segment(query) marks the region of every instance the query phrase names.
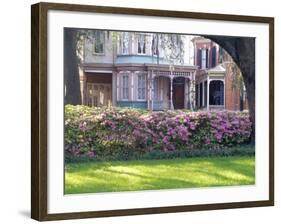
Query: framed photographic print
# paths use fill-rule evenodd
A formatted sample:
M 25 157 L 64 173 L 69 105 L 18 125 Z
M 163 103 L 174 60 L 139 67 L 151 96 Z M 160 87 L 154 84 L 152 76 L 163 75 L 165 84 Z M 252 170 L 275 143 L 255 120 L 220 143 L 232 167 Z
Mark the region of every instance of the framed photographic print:
M 274 18 L 173 11 L 48 3 L 39 3 L 32 6 L 32 166 L 32 218 L 42 221 L 52 220 L 147 214 L 264 206 L 273 206 L 274 200 Z

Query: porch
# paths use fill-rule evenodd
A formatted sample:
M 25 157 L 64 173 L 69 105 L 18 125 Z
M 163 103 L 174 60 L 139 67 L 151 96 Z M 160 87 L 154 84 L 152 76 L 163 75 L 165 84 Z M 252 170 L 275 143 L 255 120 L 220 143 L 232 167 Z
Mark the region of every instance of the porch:
M 195 69 L 187 66 L 171 66 L 161 67 L 162 68 L 157 67 L 149 68 L 147 80 L 147 109 L 152 110 L 163 110 L 186 109 L 194 109 L 195 105 L 195 92 L 194 88 L 195 78 Z
M 207 70 L 200 70 L 198 71 L 196 76 L 195 95 L 196 109 L 207 110 L 224 110 L 225 108 L 225 69 L 220 65 L 219 65 L 214 68 Z

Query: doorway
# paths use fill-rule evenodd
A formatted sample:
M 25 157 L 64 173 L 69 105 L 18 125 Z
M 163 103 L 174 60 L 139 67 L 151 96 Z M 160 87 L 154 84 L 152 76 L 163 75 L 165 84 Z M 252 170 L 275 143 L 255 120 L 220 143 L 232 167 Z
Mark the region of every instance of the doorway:
M 178 77 L 173 80 L 173 99 L 174 109 L 184 109 L 184 90 L 185 78 L 183 77 Z

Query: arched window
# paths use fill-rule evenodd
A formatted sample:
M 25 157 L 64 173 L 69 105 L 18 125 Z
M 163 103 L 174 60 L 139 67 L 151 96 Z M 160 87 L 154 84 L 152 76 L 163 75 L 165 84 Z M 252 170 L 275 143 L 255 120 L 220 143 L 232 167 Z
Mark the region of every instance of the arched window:
M 210 82 L 209 95 L 209 105 L 224 105 L 224 85 L 223 81 L 217 80 L 215 80 Z

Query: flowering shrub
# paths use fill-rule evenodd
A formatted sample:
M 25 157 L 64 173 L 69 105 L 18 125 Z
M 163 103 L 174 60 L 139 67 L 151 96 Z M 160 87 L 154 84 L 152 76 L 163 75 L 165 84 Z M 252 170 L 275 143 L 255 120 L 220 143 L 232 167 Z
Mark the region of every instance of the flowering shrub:
M 251 130 L 251 124 L 248 113 L 242 112 L 230 112 L 226 111 L 216 112 L 189 112 L 177 111 L 155 112 L 145 112 L 142 110 L 118 108 L 92 108 L 85 106 L 73 106 L 67 105 L 65 108 L 65 150 L 67 154 L 80 157 L 99 158 L 117 158 L 124 159 L 128 158 L 133 154 L 141 154 L 155 150 L 167 152 L 178 150 L 205 149 L 218 149 L 235 145 L 249 141 Z

